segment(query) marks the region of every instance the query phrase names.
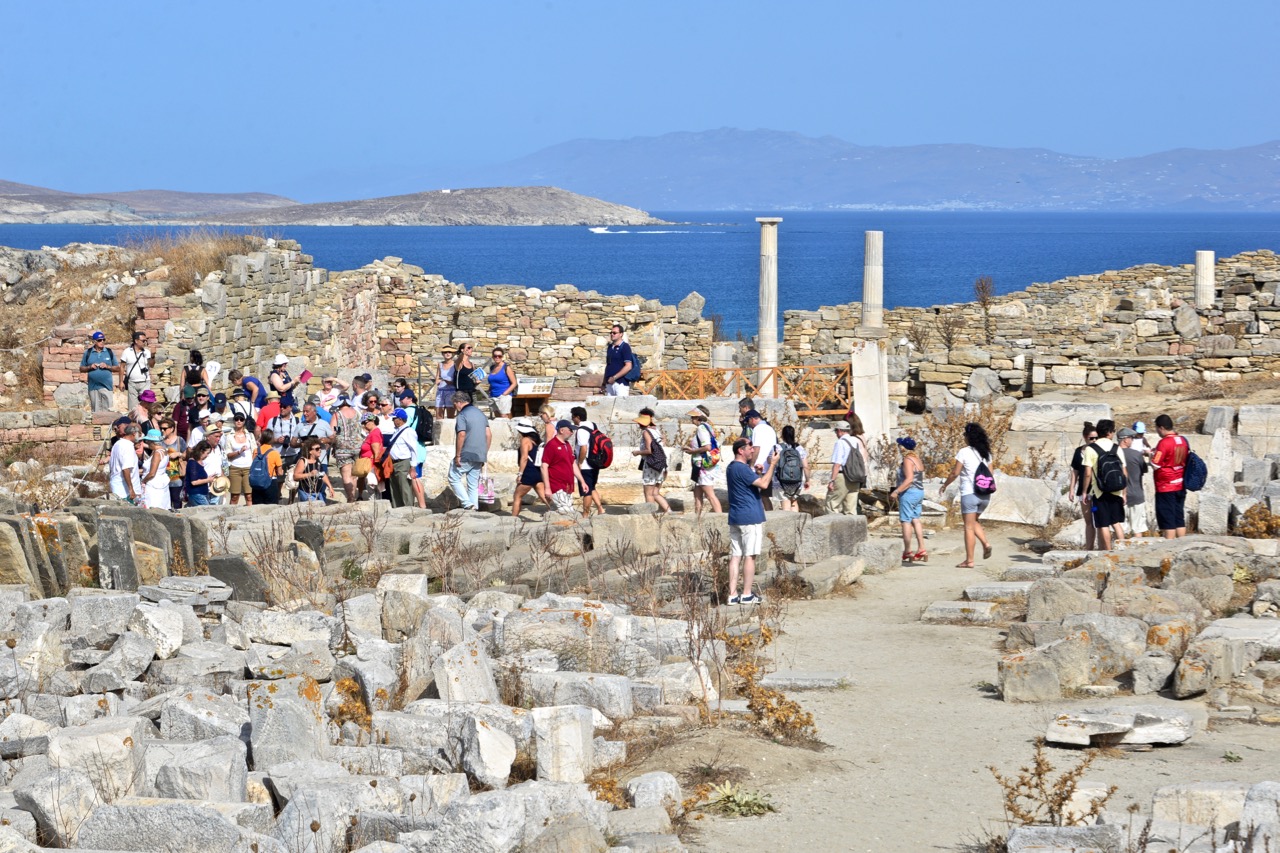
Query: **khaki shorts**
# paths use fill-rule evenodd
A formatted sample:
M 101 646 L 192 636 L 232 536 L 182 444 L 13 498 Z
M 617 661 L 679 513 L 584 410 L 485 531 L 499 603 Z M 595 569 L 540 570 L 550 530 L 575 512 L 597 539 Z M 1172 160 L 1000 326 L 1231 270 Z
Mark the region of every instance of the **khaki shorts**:
M 250 467 L 241 468 L 232 466 L 229 470 L 228 476 L 230 481 L 230 494 L 235 495 L 247 495 L 251 494 L 251 489 L 249 481 Z
M 751 525 L 730 525 L 730 556 L 742 557 L 760 555 L 763 537 L 763 524 L 753 524 Z

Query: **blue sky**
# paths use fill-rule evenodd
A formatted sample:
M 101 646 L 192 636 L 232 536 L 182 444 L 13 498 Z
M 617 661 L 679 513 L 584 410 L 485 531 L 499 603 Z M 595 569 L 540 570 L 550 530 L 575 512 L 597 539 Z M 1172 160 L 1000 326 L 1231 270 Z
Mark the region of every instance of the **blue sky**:
M 1280 138 L 1276 65 L 1270 49 L 1280 37 L 1280 5 L 1273 0 L 1073 2 L 786 2 L 563 2 L 179 2 L 0 2 L 6 50 L 0 73 L 7 128 L 0 136 L 0 178 L 79 192 L 156 188 L 227 192 L 266 191 L 310 201 L 427 189 L 426 176 L 510 160 L 545 146 L 580 137 L 621 138 L 724 127 L 769 128 L 880 146 L 952 142 L 1047 148 L 1070 154 L 1120 157 L 1181 147 L 1234 148 Z

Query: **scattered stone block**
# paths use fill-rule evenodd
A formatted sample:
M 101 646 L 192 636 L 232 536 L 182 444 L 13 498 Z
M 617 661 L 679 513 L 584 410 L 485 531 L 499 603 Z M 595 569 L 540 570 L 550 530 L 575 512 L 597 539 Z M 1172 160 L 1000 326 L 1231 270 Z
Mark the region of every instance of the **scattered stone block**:
M 67 728 L 50 734 L 47 755 L 49 766 L 54 769 L 70 769 L 84 772 L 89 778 L 100 799 L 106 803 L 136 793 L 144 777 L 144 758 L 143 739 L 154 732 L 151 722 L 139 717 L 107 717 L 73 728 Z
M 166 798 L 242 802 L 247 799 L 247 747 L 239 736 L 221 736 L 197 742 L 182 751 L 168 762 L 160 766 L 156 775 L 155 790 L 157 796 Z
M 1087 746 L 1091 745 L 1134 744 L 1180 744 L 1189 739 L 1194 732 L 1194 722 L 1190 712 L 1159 706 L 1137 706 L 1129 707 L 1059 713 L 1049 724 L 1045 737 L 1048 742 Z
M 1153 793 L 1151 817 L 1156 820 L 1204 826 L 1214 825 L 1224 829 L 1229 825 L 1241 821 L 1247 794 L 1250 788 L 1249 784 L 1238 782 L 1193 782 L 1160 787 Z
M 48 840 L 60 847 L 76 847 L 76 834 L 84 820 L 100 802 L 99 794 L 88 775 L 75 768 L 55 768 L 43 773 L 30 776 L 14 787 L 13 794 L 18 806 L 33 815 L 40 830 Z
M 321 690 L 313 679 L 296 676 L 280 680 L 250 682 L 248 689 L 248 704 L 250 723 L 250 743 L 254 768 L 261 769 L 289 761 L 323 758 L 328 741 L 325 715 L 321 706 Z
M 828 595 L 840 588 L 855 582 L 863 575 L 866 565 L 861 557 L 842 555 L 828 558 L 813 564 L 802 564 L 798 570 L 798 576 L 809 586 L 811 596 L 820 597 Z
M 792 670 L 780 670 L 763 676 L 760 681 L 761 686 L 784 691 L 836 689 L 848 686 L 850 682 L 847 675 L 839 672 L 808 672 Z
M 683 795 L 678 781 L 669 773 L 662 771 L 653 771 L 633 778 L 627 781 L 625 786 L 628 800 L 634 808 L 659 807 L 671 810 L 676 814 L 682 813 Z
M 514 739 L 505 732 L 473 716 L 467 716 L 462 725 L 461 757 L 463 769 L 480 784 L 495 788 L 505 787 L 517 753 Z
M 921 621 L 930 624 L 975 624 L 984 625 L 997 623 L 1003 618 L 998 603 L 983 601 L 938 601 L 929 605 L 921 615 Z
M 1161 691 L 1167 687 L 1178 665 L 1171 656 L 1161 652 L 1148 652 L 1135 660 L 1132 672 L 1133 691 L 1135 695 L 1147 695 Z
M 537 776 L 540 780 L 558 782 L 582 782 L 595 766 L 593 735 L 594 731 L 592 709 L 585 706 L 557 706 L 532 709 L 537 750 Z
M 441 699 L 448 701 L 498 703 L 500 699 L 489 658 L 480 642 L 475 640 L 454 646 L 433 662 L 435 683 Z
M 796 546 L 795 561 L 802 564 L 813 564 L 834 556 L 854 555 L 858 546 L 867 539 L 867 520 L 865 516 L 856 515 L 829 514 L 809 520 Z
M 1007 853 L 1057 853 L 1061 851 L 1072 851 L 1076 853 L 1114 853 L 1123 849 L 1124 839 L 1121 827 L 1108 825 L 1081 827 L 1019 826 L 1011 829 L 1006 840 Z
M 1033 584 L 1029 581 L 990 581 L 967 587 L 964 592 L 965 599 L 969 601 L 1001 602 L 1010 602 L 1025 605 L 1028 593 Z

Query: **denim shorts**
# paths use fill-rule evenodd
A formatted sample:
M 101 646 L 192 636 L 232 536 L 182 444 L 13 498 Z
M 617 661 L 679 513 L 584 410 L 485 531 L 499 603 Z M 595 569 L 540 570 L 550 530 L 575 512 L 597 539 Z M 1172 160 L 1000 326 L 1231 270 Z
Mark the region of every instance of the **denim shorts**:
M 924 496 L 924 489 L 917 487 L 911 487 L 899 496 L 899 520 L 904 523 L 913 521 L 920 518 L 922 514 L 922 507 Z
M 989 496 L 981 496 L 974 494 L 969 494 L 965 495 L 961 495 L 961 511 L 962 515 L 975 514 L 983 513 L 989 504 L 990 500 Z

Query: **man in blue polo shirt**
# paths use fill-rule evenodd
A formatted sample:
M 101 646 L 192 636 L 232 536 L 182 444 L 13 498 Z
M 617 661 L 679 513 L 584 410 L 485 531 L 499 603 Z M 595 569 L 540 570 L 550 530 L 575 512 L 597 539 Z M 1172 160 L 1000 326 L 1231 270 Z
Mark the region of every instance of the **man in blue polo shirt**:
M 726 603 L 730 605 L 760 604 L 760 596 L 752 592 L 756 556 L 761 554 L 765 513 L 761 491 L 771 484 L 779 454 L 771 456 L 764 472 L 759 474 L 752 468 L 750 463 L 754 448 L 749 440 L 740 438 L 733 443 L 734 460 L 728 466 L 726 478 L 729 503 L 728 518 L 730 536 L 729 597 Z M 744 580 L 742 596 L 737 595 L 739 567 L 741 562 Z
M 606 394 L 612 396 L 629 396 L 630 382 L 625 377 L 633 369 L 634 359 L 630 345 L 624 338 L 624 330 L 621 324 L 616 323 L 611 326 L 609 334 L 609 343 L 607 348 L 605 373 L 603 385 Z
M 112 410 L 114 373 L 119 370 L 119 362 L 113 351 L 105 346 L 105 334 L 99 330 L 92 333 L 92 346 L 85 351 L 79 370 L 83 374 L 87 374 L 88 393 L 91 411 L 95 412 Z

